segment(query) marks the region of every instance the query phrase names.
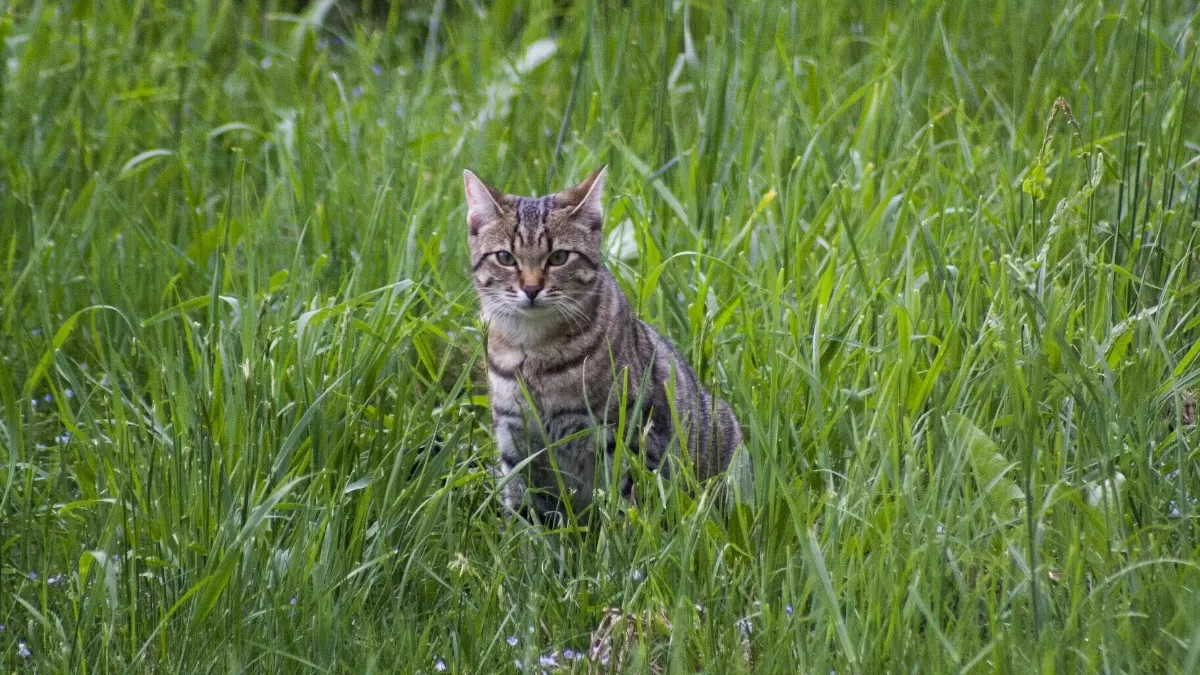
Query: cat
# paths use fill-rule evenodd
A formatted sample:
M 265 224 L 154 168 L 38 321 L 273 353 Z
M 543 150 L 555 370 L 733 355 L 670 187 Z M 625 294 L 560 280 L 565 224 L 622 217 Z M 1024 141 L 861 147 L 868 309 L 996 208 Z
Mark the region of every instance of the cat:
M 668 455 L 685 445 L 696 475 L 703 479 L 725 470 L 743 435 L 730 406 L 707 391 L 674 345 L 637 317 L 614 276 L 602 263 L 602 197 L 607 167 L 601 167 L 578 185 L 553 195 L 534 197 L 508 195 L 488 185 L 469 170 L 464 171 L 471 272 L 481 306 L 494 436 L 499 451 L 503 501 L 510 514 L 532 507 L 539 517 L 582 513 L 592 501 L 598 451 L 602 446 L 610 461 L 617 445 L 615 434 L 623 400 L 627 426 L 633 429 L 628 447 L 644 456 L 647 469 L 669 472 Z M 628 497 L 633 483 L 626 475 L 622 490 Z M 524 463 L 527 471 L 512 475 Z

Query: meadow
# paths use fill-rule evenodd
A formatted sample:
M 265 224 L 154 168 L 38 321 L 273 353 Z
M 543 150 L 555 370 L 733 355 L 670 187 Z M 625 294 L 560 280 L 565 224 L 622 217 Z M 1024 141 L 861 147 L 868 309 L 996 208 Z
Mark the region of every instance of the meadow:
M 888 2 L 413 0 L 0 1 L 0 671 L 33 673 L 216 672 L 1200 673 L 1200 470 L 1194 396 L 1200 380 L 1200 82 L 1196 8 L 1185 0 Z M 547 194 L 577 181 L 607 163 L 606 259 L 642 316 L 674 340 L 704 380 L 736 409 L 755 479 L 732 506 L 717 497 L 744 473 L 701 485 L 633 468 L 641 500 L 601 494 L 591 521 L 556 527 L 504 520 L 488 467 L 494 458 L 476 298 L 470 286 L 462 169 L 516 194 Z

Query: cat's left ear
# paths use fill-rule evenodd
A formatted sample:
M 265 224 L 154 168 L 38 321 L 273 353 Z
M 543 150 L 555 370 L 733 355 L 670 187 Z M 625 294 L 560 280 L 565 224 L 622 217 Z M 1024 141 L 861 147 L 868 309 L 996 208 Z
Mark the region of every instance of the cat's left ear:
M 559 199 L 571 209 L 568 217 L 594 231 L 600 230 L 603 223 L 603 190 L 608 166 L 604 165 L 594 172 L 579 184 L 560 193 Z
M 480 229 L 500 218 L 502 211 L 502 205 L 506 200 L 506 196 L 501 192 L 485 183 L 475 174 L 469 170 L 464 170 L 463 176 L 468 210 L 468 222 L 470 235 L 477 235 Z

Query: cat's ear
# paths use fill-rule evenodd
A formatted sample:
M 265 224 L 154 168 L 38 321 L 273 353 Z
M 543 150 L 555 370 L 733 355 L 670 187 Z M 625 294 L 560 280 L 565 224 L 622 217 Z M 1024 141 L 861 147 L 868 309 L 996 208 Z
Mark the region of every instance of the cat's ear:
M 506 197 L 503 193 L 488 185 L 475 174 L 469 170 L 464 170 L 463 174 L 468 212 L 468 224 L 470 236 L 476 235 L 482 227 L 496 220 L 501 216 L 502 210 L 501 204 L 506 201 Z
M 601 167 L 590 175 L 581 183 L 560 193 L 558 199 L 570 209 L 569 218 L 585 225 L 591 230 L 598 230 L 602 227 L 603 213 L 603 190 L 606 177 L 606 165 Z

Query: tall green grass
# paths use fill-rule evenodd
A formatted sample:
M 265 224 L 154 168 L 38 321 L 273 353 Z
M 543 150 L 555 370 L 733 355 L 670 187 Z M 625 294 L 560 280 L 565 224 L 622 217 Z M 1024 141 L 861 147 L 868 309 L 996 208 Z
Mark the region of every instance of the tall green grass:
M 433 672 L 482 673 L 559 668 L 567 672 L 1196 672 L 1200 667 L 1200 476 L 1194 415 L 1200 332 L 1200 84 L 1195 7 L 1184 1 L 884 3 L 430 1 L 410 3 L 232 1 L 0 2 L 0 669 L 19 672 Z M 668 334 L 740 415 L 757 478 L 752 499 L 725 511 L 712 485 L 698 491 L 641 471 L 636 508 L 606 494 L 587 528 L 504 525 L 486 466 L 494 457 L 465 239 L 460 171 L 467 166 L 513 193 L 547 193 L 604 163 L 611 165 L 606 228 L 628 244 L 608 259 L 643 316 Z

